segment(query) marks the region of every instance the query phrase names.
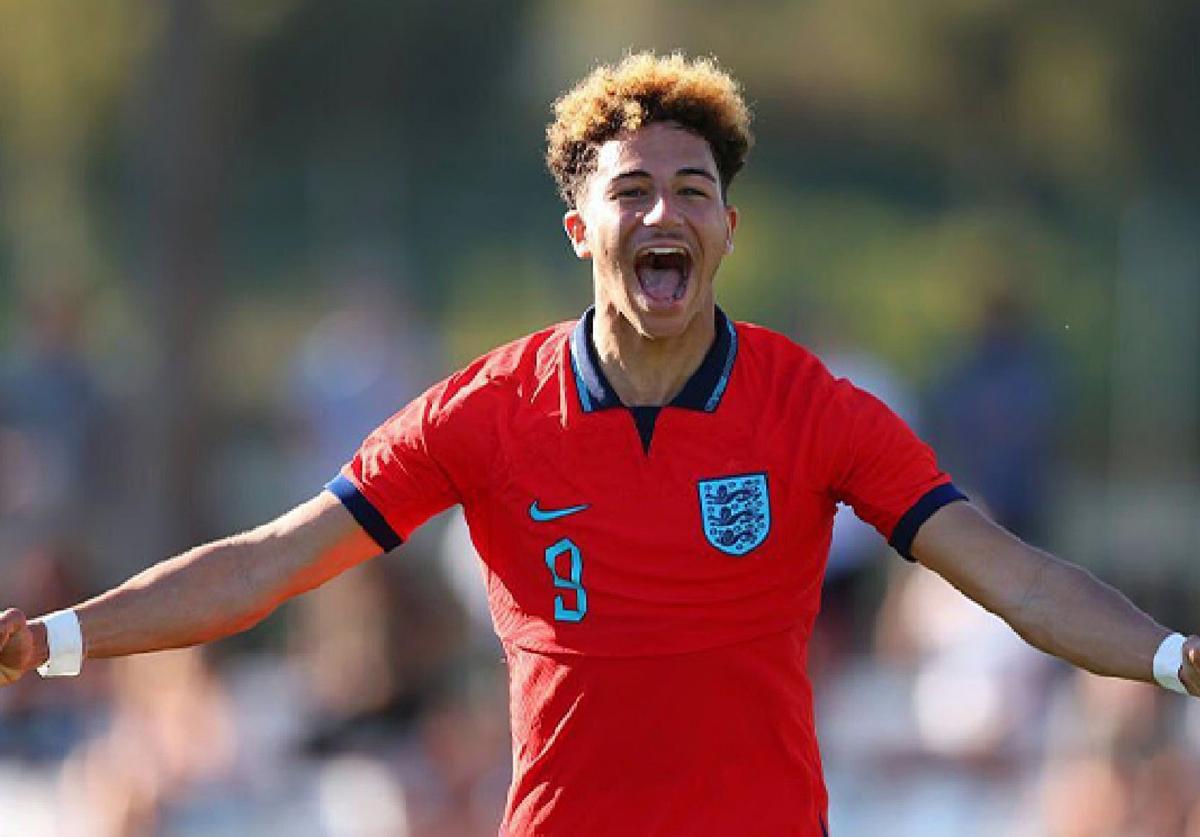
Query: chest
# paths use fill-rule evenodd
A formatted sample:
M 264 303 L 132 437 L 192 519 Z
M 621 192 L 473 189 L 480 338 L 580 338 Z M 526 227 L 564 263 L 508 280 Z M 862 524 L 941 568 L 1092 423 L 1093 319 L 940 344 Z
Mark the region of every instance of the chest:
M 504 472 L 488 495 L 466 509 L 473 537 L 483 560 L 494 620 L 501 637 L 523 639 L 534 646 L 620 653 L 632 648 L 682 643 L 683 649 L 718 644 L 741 632 L 751 635 L 777 623 L 782 613 L 794 618 L 815 612 L 834 506 L 810 469 L 807 454 L 782 428 L 750 416 L 738 421 L 716 414 L 666 408 L 659 417 L 647 452 L 629 411 L 620 409 L 515 425 L 501 437 L 500 466 Z

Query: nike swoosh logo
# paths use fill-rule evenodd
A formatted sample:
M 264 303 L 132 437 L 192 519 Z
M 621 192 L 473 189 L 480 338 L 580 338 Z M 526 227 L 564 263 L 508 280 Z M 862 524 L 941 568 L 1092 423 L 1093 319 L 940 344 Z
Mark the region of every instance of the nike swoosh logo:
M 584 511 L 590 507 L 587 503 L 559 509 L 544 510 L 539 507 L 537 499 L 529 506 L 529 516 L 536 522 L 546 522 L 551 521 Z

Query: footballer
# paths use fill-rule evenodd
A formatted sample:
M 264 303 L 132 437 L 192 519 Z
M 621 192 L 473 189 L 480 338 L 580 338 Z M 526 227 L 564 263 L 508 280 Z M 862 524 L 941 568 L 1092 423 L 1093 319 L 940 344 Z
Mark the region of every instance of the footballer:
M 826 800 L 805 653 L 817 612 L 836 505 L 846 502 L 905 558 L 920 562 L 1004 620 L 1030 644 L 1088 670 L 1200 695 L 1200 640 L 1169 631 L 1084 570 L 1031 547 L 988 520 L 938 467 L 934 454 L 882 402 L 829 373 L 816 357 L 776 332 L 730 319 L 716 304 L 714 281 L 740 222 L 728 192 L 751 146 L 750 115 L 736 82 L 712 60 L 642 53 L 595 70 L 555 103 L 546 158 L 567 207 L 563 226 L 575 255 L 591 264 L 595 303 L 576 321 L 555 325 L 498 348 L 432 387 L 380 426 L 318 495 L 265 526 L 173 556 L 73 609 L 29 620 L 16 609 L 0 614 L 0 682 L 11 683 L 34 668 L 46 676 L 77 674 L 84 660 L 201 644 L 251 627 L 286 600 L 402 543 L 424 520 L 461 503 L 481 560 L 493 621 L 508 660 L 514 772 L 501 831 L 513 835 L 826 835 Z

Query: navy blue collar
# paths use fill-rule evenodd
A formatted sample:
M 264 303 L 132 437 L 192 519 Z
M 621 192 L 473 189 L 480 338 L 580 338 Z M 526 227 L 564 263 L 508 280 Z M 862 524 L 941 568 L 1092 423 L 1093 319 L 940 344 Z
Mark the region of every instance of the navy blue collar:
M 737 352 L 737 335 L 734 325 L 718 307 L 715 314 L 715 338 L 699 367 L 686 383 L 681 391 L 667 406 L 712 413 L 718 406 L 727 386 Z M 595 311 L 591 306 L 581 318 L 573 330 L 570 343 L 571 360 L 582 409 L 588 412 L 624 406 L 602 372 L 592 336 Z

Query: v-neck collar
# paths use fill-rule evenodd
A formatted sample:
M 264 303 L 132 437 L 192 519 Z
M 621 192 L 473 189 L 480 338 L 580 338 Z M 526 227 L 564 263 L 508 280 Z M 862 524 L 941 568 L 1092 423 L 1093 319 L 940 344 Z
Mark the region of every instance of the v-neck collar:
M 716 411 L 726 390 L 737 352 L 737 332 L 732 322 L 718 306 L 715 310 L 715 338 L 699 367 L 688 380 L 682 389 L 666 406 L 704 412 Z M 585 413 L 625 406 L 621 401 L 603 373 L 595 347 L 593 333 L 595 306 L 588 308 L 574 328 L 570 342 L 571 360 L 581 407 Z

